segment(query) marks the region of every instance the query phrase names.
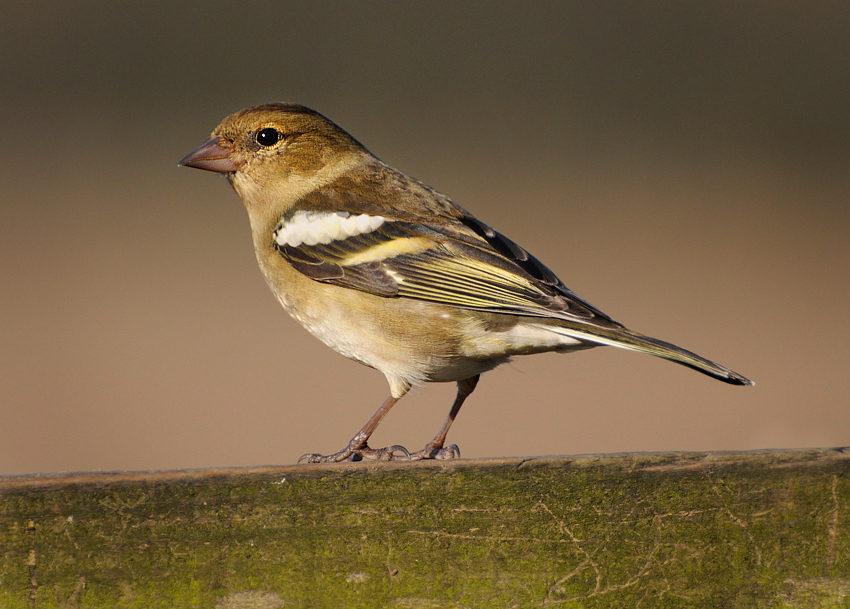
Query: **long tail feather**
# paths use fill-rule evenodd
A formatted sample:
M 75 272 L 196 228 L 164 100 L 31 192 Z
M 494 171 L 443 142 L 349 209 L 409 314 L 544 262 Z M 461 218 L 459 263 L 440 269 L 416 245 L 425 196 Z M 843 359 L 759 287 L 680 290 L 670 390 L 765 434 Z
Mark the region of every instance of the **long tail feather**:
M 691 368 L 719 380 L 735 385 L 753 386 L 754 382 L 739 374 L 719 364 L 673 344 L 622 328 L 614 329 L 567 322 L 555 327 L 547 326 L 552 331 L 592 343 L 617 347 L 646 353 L 672 361 Z

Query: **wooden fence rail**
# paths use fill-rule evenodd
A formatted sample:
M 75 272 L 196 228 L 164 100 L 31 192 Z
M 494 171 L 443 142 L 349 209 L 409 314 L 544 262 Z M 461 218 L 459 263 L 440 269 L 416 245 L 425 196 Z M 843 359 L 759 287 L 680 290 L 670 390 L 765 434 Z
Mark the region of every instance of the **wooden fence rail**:
M 842 450 L 801 450 L 736 453 L 668 453 L 416 463 L 381 463 L 162 472 L 62 474 L 0 477 L 0 608 L 200 607 L 214 609 L 342 608 L 425 608 L 626 607 L 655 608 L 850 607 L 850 455 Z

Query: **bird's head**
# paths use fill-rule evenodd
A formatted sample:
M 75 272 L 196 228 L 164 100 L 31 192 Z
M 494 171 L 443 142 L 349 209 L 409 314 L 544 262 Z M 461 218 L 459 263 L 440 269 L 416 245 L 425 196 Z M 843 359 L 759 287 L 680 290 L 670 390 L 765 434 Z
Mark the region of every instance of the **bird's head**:
M 293 200 L 322 183 L 327 183 L 371 155 L 349 134 L 318 112 L 297 104 L 273 103 L 245 109 L 226 117 L 213 131 L 210 140 L 183 158 L 179 165 L 225 174 L 247 207 L 262 205 L 269 196 L 275 197 L 279 204 L 283 200 Z

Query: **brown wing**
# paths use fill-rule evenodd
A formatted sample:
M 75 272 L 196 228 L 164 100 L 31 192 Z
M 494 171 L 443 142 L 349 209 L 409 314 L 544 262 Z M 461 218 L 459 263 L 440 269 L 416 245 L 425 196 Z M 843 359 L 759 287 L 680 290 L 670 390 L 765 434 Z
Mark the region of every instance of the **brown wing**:
M 429 225 L 371 215 L 345 212 L 302 212 L 301 216 L 293 216 L 280 224 L 276 232 L 276 249 L 295 269 L 314 280 L 388 297 L 412 298 L 463 308 L 517 315 L 555 318 L 612 328 L 622 327 L 602 312 L 576 296 L 545 266 L 512 241 L 472 217 L 464 217 L 460 221 Z M 354 227 L 358 221 L 363 229 Z

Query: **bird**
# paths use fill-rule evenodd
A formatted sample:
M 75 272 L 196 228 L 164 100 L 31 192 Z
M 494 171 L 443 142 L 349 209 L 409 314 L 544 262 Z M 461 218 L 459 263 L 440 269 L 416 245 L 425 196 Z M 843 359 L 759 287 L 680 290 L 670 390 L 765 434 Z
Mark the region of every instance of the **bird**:
M 224 174 L 247 210 L 256 257 L 265 281 L 287 313 L 323 343 L 343 355 L 383 373 L 389 385 L 390 395 L 343 449 L 331 454 L 307 453 L 298 462 L 329 463 L 345 461 L 451 459 L 461 456 L 457 445 L 446 445 L 447 433 L 465 401 L 475 389 L 481 375 L 516 356 L 546 352 L 568 352 L 600 346 L 613 346 L 658 356 L 733 385 L 754 385 L 752 381 L 724 366 L 675 345 L 628 329 L 567 288 L 561 280 L 532 254 L 430 186 L 382 162 L 349 133 L 317 111 L 295 103 L 270 103 L 240 110 L 224 118 L 205 143 L 184 157 L 178 165 Z M 435 437 L 420 450 L 411 452 L 399 445 L 372 449 L 367 442 L 386 414 L 412 387 L 428 382 L 456 382 L 457 393 L 448 415 Z

